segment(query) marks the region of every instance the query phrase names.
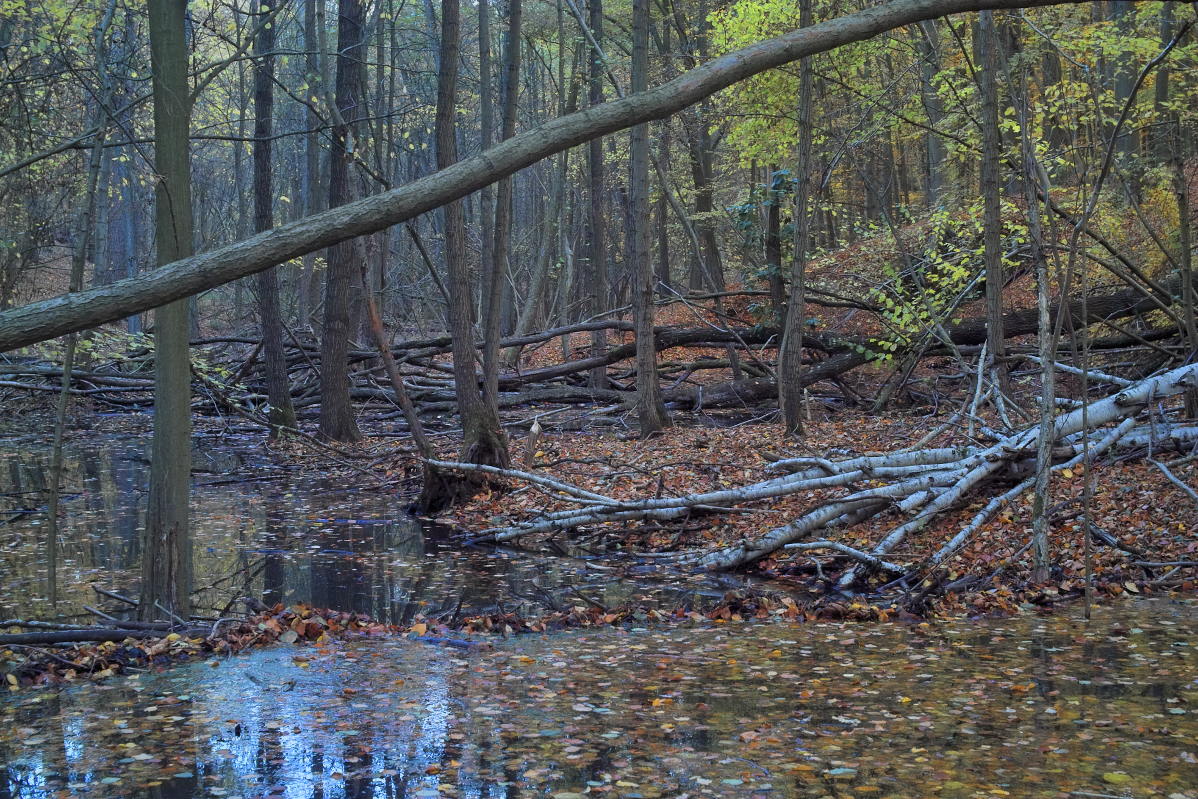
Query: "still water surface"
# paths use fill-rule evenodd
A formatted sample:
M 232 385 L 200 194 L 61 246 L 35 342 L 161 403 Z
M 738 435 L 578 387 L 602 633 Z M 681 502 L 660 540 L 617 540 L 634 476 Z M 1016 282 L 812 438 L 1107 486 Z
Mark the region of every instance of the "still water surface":
M 523 553 L 481 548 L 459 549 L 450 531 L 412 518 L 404 508 L 411 499 L 391 490 L 358 487 L 354 480 L 329 480 L 292 473 L 272 461 L 259 445 L 202 442 L 195 447 L 192 522 L 199 612 L 216 617 L 242 596 L 368 613 L 378 620 L 403 624 L 417 615 L 476 610 L 544 610 L 548 603 L 576 604 L 574 589 L 609 607 L 629 602 L 666 606 L 701 604 L 746 581 L 732 578 L 673 581 L 614 581 L 587 560 L 575 558 L 535 558 Z M 92 584 L 135 596 L 148 471 L 147 444 L 141 435 L 122 439 L 109 437 L 67 450 L 57 604 L 50 603 L 44 545 L 45 493 L 48 477 L 46 448 L 35 441 L 0 445 L 0 618 L 87 617 L 84 605 L 117 607 L 95 595 Z
M 295 799 L 414 797 L 799 797 L 1198 797 L 1198 606 L 1159 599 L 1101 609 L 1088 625 L 1071 614 L 927 625 L 744 624 L 638 628 L 495 639 L 493 648 L 467 652 L 403 639 L 354 639 L 323 647 L 282 645 L 249 654 L 56 690 L 25 691 L 0 698 L 0 797 L 291 797 Z M 456 607 L 514 606 L 577 584 L 602 601 L 697 602 L 725 587 L 715 583 L 616 582 L 575 559 L 539 559 L 488 550 L 455 551 L 445 534 L 412 521 L 395 496 L 291 478 L 252 449 L 208 449 L 195 499 L 198 571 L 211 609 L 243 593 L 364 611 L 393 622 Z M 145 464 L 141 438 L 71 452 L 58 608 L 51 610 L 38 553 L 45 454 L 35 446 L 10 448 L 0 459 L 0 563 L 4 576 L 0 615 L 70 615 L 97 601 L 89 582 L 132 591 Z M 226 483 L 234 469 L 269 479 Z
M 323 649 L 281 646 L 211 664 L 195 663 L 161 674 L 115 679 L 101 685 L 14 695 L 0 705 L 0 797 L 431 797 L 717 796 L 756 797 L 1061 797 L 1076 796 L 1195 797 L 1198 782 L 1198 608 L 1160 601 L 1102 609 L 1089 625 L 1069 616 L 939 624 L 923 629 L 903 625 L 761 624 L 603 631 L 498 639 L 493 650 L 468 653 L 400 639 L 348 641 Z

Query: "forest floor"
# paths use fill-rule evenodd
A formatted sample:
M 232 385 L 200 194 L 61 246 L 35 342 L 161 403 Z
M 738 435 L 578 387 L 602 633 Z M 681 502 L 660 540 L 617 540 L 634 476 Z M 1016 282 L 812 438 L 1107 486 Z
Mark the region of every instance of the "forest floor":
M 766 479 L 766 467 L 779 457 L 849 455 L 891 451 L 910 445 L 939 422 L 924 411 L 889 412 L 882 416 L 849 409 L 809 423 L 801 442 L 786 438 L 779 423 L 756 421 L 722 427 L 676 426 L 647 441 L 605 432 L 544 434 L 533 461 L 520 467 L 620 499 L 711 491 Z M 1031 583 L 1031 554 L 1024 548 L 1031 535 L 1031 493 L 1005 509 L 956 554 L 942 578 L 947 582 L 1004 571 L 982 591 L 947 592 L 933 599 L 928 609 L 938 615 L 1008 613 L 1030 605 L 1041 609 L 1080 595 L 1084 584 L 1085 548 L 1082 519 L 1084 473 L 1080 467 L 1053 481 L 1050 501 L 1052 554 L 1057 566 L 1049 583 Z M 1090 523 L 1117 539 L 1123 550 L 1093 542 L 1092 567 L 1098 597 L 1165 591 L 1193 592 L 1194 578 L 1161 580 L 1132 565 L 1134 561 L 1198 561 L 1198 504 L 1144 459 L 1113 460 L 1095 464 Z M 793 520 L 832 494 L 806 492 L 760 502 L 747 512 L 698 517 L 670 524 L 646 523 L 584 535 L 581 541 L 561 541 L 566 546 L 617 556 L 727 546 Z M 499 525 L 565 507 L 532 486 L 497 486 L 438 519 L 468 531 Z M 811 554 L 782 551 L 752 567 L 754 572 L 785 584 L 810 586 L 814 598 L 824 596 L 815 588 L 830 586 L 847 561 L 816 566 Z M 901 565 L 917 565 L 967 522 L 990 497 L 980 497 L 963 508 L 942 515 L 888 556 Z M 841 531 L 834 539 L 867 552 L 901 517 L 887 514 Z M 1198 461 L 1177 465 L 1175 475 L 1190 486 L 1198 486 Z M 964 443 L 963 433 L 934 443 L 940 447 Z M 537 545 L 554 546 L 548 537 Z
M 633 604 L 609 607 L 582 597 L 538 616 L 466 608 L 452 617 L 420 616 L 405 625 L 386 624 L 339 610 L 277 605 L 213 636 L 96 644 L 74 649 L 71 657 L 27 662 L 25 678 L 36 682 L 107 673 L 109 668 L 218 655 L 277 641 L 319 641 L 348 634 L 401 634 L 456 646 L 482 632 L 514 633 L 651 622 L 723 622 L 743 619 L 842 620 L 930 619 L 1048 612 L 1083 596 L 1086 557 L 1082 521 L 1083 473 L 1080 467 L 1054 479 L 1050 504 L 1053 573 L 1047 582 L 1031 580 L 1031 494 L 1007 506 L 934 575 L 905 589 L 846 597 L 832 590 L 837 578 L 851 562 L 835 555 L 779 551 L 745 571 L 760 580 L 757 588 L 733 590 L 704 607 L 648 608 Z M 877 414 L 851 409 L 819 412 L 800 440 L 785 437 L 772 412 L 752 417 L 676 415 L 677 424 L 647 441 L 618 426 L 543 433 L 534 452 L 526 452 L 518 435 L 511 442 L 516 467 L 619 499 L 691 494 L 753 483 L 771 476 L 766 467 L 780 458 L 801 456 L 840 457 L 907 448 L 941 422 L 924 407 Z M 1112 458 L 1094 465 L 1090 523 L 1118 542 L 1119 549 L 1093 539 L 1092 564 L 1096 601 L 1107 602 L 1126 596 L 1192 596 L 1195 585 L 1192 569 L 1148 569 L 1134 564 L 1142 561 L 1192 563 L 1198 559 L 1198 504 L 1144 458 Z M 701 515 L 665 523 L 590 526 L 578 531 L 522 539 L 519 545 L 534 552 L 578 556 L 612 579 L 641 576 L 657 567 L 641 555 L 725 547 L 785 524 L 833 495 L 816 490 L 739 506 L 741 512 Z M 261 438 L 262 453 L 294 474 L 318 474 L 369 491 L 409 492 L 420 469 L 404 441 L 377 424 L 361 443 L 332 448 L 295 438 L 272 444 Z M 434 521 L 459 529 L 463 543 L 480 530 L 566 507 L 560 500 L 525 482 L 498 480 L 467 503 L 439 515 Z M 918 565 L 976 513 L 989 497 L 980 495 L 974 502 L 939 517 L 886 557 L 918 574 Z M 71 438 L 148 432 L 145 415 L 77 416 Z M 838 530 L 830 538 L 867 552 L 901 517 L 886 512 L 862 524 Z M 1179 459 L 1173 474 L 1189 485 L 1198 485 L 1198 461 Z M 229 421 L 199 416 L 196 429 L 207 435 L 227 433 Z M 934 445 L 967 444 L 967 430 L 949 430 Z M 437 436 L 446 457 L 452 458 L 458 445 L 455 434 Z

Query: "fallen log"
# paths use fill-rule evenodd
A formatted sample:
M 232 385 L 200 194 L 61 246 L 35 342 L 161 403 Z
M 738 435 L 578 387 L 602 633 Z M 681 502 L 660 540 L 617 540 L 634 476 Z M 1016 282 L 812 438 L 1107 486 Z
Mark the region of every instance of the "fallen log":
M 94 628 L 75 629 L 9 634 L 0 635 L 0 645 L 40 645 L 97 642 L 119 642 L 128 639 L 161 639 L 165 635 L 162 630 L 107 629 Z M 206 634 L 206 630 L 199 628 L 189 628 L 179 631 L 184 636 Z
M 814 534 L 857 523 L 891 509 L 911 517 L 879 541 L 871 551 L 848 556 L 871 567 L 886 563 L 883 558 L 909 535 L 944 513 L 960 507 L 974 494 L 1004 480 L 1018 483 L 993 500 L 931 558 L 930 565 L 943 563 L 1004 504 L 1029 488 L 1028 461 L 1035 456 L 1038 425 L 998 439 L 993 445 L 908 451 L 860 456 L 839 461 L 816 458 L 789 459 L 772 464 L 772 469 L 790 473 L 745 486 L 685 496 L 619 501 L 545 477 L 509 469 L 486 468 L 488 474 L 539 484 L 556 497 L 582 506 L 551 512 L 514 524 L 484 531 L 472 541 L 505 542 L 536 533 L 556 532 L 598 523 L 677 519 L 695 512 L 721 512 L 732 506 L 808 491 L 848 488 L 848 494 L 822 502 L 789 524 L 774 528 L 757 538 L 712 551 L 666 553 L 659 562 L 705 570 L 723 570 L 744 567 L 791 544 L 802 543 Z M 1138 382 L 1106 398 L 1058 417 L 1053 425 L 1054 455 L 1061 469 L 1077 463 L 1086 447 L 1094 454 L 1118 447 L 1128 452 L 1151 444 L 1156 449 L 1198 441 L 1198 427 L 1133 429 L 1135 416 L 1151 401 L 1198 386 L 1198 364 L 1190 364 Z M 846 588 L 860 575 L 856 566 L 841 576 L 840 585 Z M 444 467 L 482 471 L 484 467 L 446 463 Z M 868 482 L 874 485 L 854 489 L 855 485 Z
M 1038 433 L 1038 425 L 1004 438 L 994 444 L 951 463 L 938 465 L 933 476 L 923 478 L 934 484 L 924 487 L 915 481 L 887 486 L 884 495 L 913 518 L 891 531 L 869 553 L 876 557 L 888 554 L 911 533 L 920 530 L 939 514 L 958 506 L 970 492 L 1004 473 L 1016 462 L 1029 457 L 1034 451 Z M 1062 441 L 1083 431 L 1083 419 L 1093 429 L 1135 417 L 1151 399 L 1173 395 L 1198 385 L 1198 364 L 1190 364 L 1141 381 L 1088 407 L 1063 414 L 1054 421 L 1053 432 L 1054 441 Z M 790 524 L 775 528 L 757 539 L 712 552 L 687 556 L 681 560 L 707 570 L 729 569 L 745 566 L 769 555 L 787 544 L 797 541 L 848 513 L 853 500 L 878 497 L 879 489 L 868 489 L 831 503 L 832 516 L 825 521 L 830 508 L 821 509 L 818 519 L 803 517 Z M 849 569 L 841 579 L 840 585 L 847 588 L 858 575 L 857 569 Z M 1102 436 L 1097 436 L 1094 443 L 1101 443 Z

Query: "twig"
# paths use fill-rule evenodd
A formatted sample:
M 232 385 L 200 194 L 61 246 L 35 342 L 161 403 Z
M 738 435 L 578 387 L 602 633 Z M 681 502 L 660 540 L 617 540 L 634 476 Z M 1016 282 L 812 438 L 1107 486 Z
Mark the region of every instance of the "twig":
M 98 586 L 92 585 L 93 590 L 99 594 L 116 600 L 136 608 L 139 605 L 137 601 Z
M 1171 482 L 1178 487 L 1184 492 L 1194 501 L 1198 504 L 1198 492 L 1197 492 L 1181 480 L 1163 463 L 1149 456 L 1148 461 L 1158 468 L 1166 477 Z
M 93 607 L 84 605 L 83 609 L 89 613 L 109 621 L 118 622 L 119 620 L 115 617 Z

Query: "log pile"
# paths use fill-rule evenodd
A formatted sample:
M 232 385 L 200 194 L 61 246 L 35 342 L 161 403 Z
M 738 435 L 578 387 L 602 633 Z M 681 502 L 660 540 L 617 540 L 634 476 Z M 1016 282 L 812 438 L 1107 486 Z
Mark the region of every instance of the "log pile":
M 784 474 L 752 484 L 685 496 L 619 500 L 538 474 L 444 461 L 436 465 L 532 483 L 572 507 L 481 532 L 476 541 L 509 542 L 531 535 L 574 530 L 587 525 L 677 519 L 697 513 L 721 513 L 782 496 L 804 492 L 837 492 L 789 523 L 732 546 L 709 551 L 688 551 L 639 555 L 663 564 L 701 570 L 727 570 L 749 565 L 785 548 L 834 552 L 857 563 L 840 578 L 839 587 L 849 590 L 865 571 L 879 571 L 893 575 L 911 574 L 945 564 L 984 523 L 1030 488 L 1039 430 L 1038 425 L 1000 436 L 986 446 L 916 449 L 842 459 L 802 458 L 777 461 L 772 468 Z M 1198 441 L 1198 426 L 1137 425 L 1141 412 L 1157 401 L 1198 387 L 1198 364 L 1190 364 L 1139 380 L 1102 399 L 1058 416 L 1053 427 L 1053 460 L 1058 471 L 1077 466 L 1085 458 L 1097 459 L 1107 453 L 1191 449 Z M 885 559 L 900 543 L 938 517 L 979 498 L 990 497 L 979 512 L 923 563 L 894 564 Z M 884 514 L 895 515 L 901 520 L 867 552 L 825 538 L 832 532 Z
M 685 301 L 706 324 L 694 327 L 657 327 L 655 345 L 664 355 L 658 366 L 666 404 L 676 410 L 747 408 L 774 402 L 777 392 L 772 363 L 781 332 L 767 326 L 747 326 L 744 320 L 722 316 L 690 299 Z M 625 335 L 632 331 L 632 322 L 620 318 L 590 321 L 502 339 L 501 348 L 528 351 L 562 340 L 562 361 L 500 373 L 500 408 L 515 408 L 531 404 L 608 406 L 621 411 L 633 403 L 635 343 L 626 340 L 599 354 L 590 354 L 580 335 L 601 328 Z M 266 402 L 260 340 L 227 335 L 193 342 L 194 411 L 214 413 L 236 412 L 254 418 L 264 418 Z M 1081 305 L 1076 301 L 1056 310 L 1055 315 L 1067 312 L 1077 327 L 1099 323 L 1124 332 L 1090 341 L 1092 350 L 1111 352 L 1130 347 L 1141 347 L 1133 358 L 1144 371 L 1159 367 L 1172 351 L 1166 339 L 1178 335 L 1173 328 L 1128 330 L 1115 322 L 1156 310 L 1163 300 L 1131 288 L 1089 298 L 1084 319 Z M 401 340 L 391 347 L 402 378 L 418 412 L 435 427 L 456 410 L 448 335 Z M 71 393 L 108 409 L 137 410 L 152 404 L 153 354 L 146 348 L 108 361 L 97 360 L 73 373 Z M 864 399 L 843 378 L 870 360 L 871 338 L 810 331 L 803 336 L 807 353 L 803 384 L 827 383 L 826 400 L 856 405 Z M 397 402 L 374 350 L 363 347 L 350 350 L 352 394 L 359 410 L 404 429 Z M 288 332 L 287 355 L 293 401 L 301 417 L 314 415 L 319 401 L 320 349 L 317 341 Z M 62 367 L 43 359 L 12 357 L 0 364 L 0 398 L 59 391 Z M 943 341 L 931 336 L 894 355 L 895 361 L 969 353 L 985 340 L 986 322 L 981 318 L 966 318 L 944 329 Z M 1007 313 L 1003 329 L 1011 340 L 1037 332 L 1035 309 Z M 871 314 L 875 309 L 829 293 L 809 299 L 810 304 L 841 308 L 848 304 Z M 598 366 L 610 367 L 611 388 L 588 388 L 587 373 Z M 738 364 L 713 355 L 731 349 L 738 355 Z

